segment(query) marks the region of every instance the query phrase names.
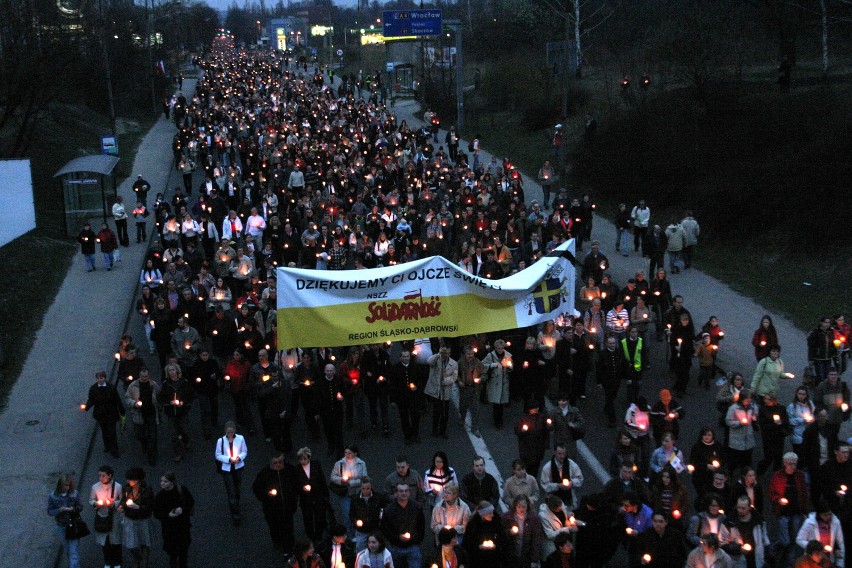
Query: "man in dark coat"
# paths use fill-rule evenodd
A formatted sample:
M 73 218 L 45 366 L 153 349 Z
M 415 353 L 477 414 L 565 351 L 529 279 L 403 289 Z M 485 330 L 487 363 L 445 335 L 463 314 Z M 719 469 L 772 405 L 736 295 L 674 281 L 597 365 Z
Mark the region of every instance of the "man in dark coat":
M 293 517 L 297 508 L 297 492 L 294 466 L 286 462 L 283 452 L 271 457 L 269 465 L 258 473 L 252 486 L 253 493 L 262 506 L 263 512 L 274 546 L 285 554 L 289 554 L 293 551 L 294 538 Z
M 96 376 L 96 383 L 90 387 L 86 403 L 80 406 L 83 411 L 93 410 L 93 415 L 101 429 L 104 445 L 104 450 L 116 458 L 120 457 L 116 431 L 116 423 L 125 413 L 124 407 L 115 387 L 107 382 L 107 377 L 105 371 L 97 371 Z

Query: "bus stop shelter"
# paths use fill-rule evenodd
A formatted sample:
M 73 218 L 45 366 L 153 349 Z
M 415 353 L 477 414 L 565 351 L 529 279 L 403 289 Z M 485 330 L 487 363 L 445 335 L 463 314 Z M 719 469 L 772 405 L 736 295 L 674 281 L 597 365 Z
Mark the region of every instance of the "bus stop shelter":
M 117 194 L 117 185 L 113 171 L 119 161 L 118 157 L 111 155 L 90 155 L 76 158 L 65 164 L 53 177 L 60 179 L 63 198 L 65 232 L 68 237 L 74 237 L 86 222 L 101 214 L 107 223 L 108 211 Z M 108 203 L 107 186 L 111 180 L 111 189 Z

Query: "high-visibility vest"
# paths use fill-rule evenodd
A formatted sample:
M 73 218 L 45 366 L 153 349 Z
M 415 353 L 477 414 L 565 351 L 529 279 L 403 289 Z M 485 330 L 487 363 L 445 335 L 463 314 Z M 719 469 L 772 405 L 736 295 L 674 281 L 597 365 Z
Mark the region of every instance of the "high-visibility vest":
M 642 363 L 641 359 L 642 343 L 643 342 L 642 337 L 638 338 L 636 348 L 633 357 L 633 365 L 635 372 L 642 372 Z M 621 340 L 621 342 L 624 354 L 626 359 L 630 362 L 630 356 L 627 345 L 627 338 Z

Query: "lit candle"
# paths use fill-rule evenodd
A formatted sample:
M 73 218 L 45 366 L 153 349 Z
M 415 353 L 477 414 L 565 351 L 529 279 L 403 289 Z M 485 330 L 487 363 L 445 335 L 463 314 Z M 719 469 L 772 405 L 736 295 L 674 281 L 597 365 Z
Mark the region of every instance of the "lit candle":
M 785 373 L 785 378 L 790 379 L 796 378 L 794 377 L 796 376 L 792 373 Z
M 230 381 L 230 375 L 224 375 L 224 380 L 226 381 Z
M 513 525 L 511 529 L 511 533 L 516 536 L 519 532 L 519 527 L 515 525 Z
M 343 396 L 341 392 L 338 392 L 336 395 L 336 400 L 341 401 L 343 400 Z
M 779 504 L 783 506 L 787 505 L 789 502 L 787 498 L 785 497 L 781 497 L 779 500 Z
M 670 419 L 674 419 L 676 418 L 676 414 L 674 412 L 670 412 L 668 415 L 669 420 Z
M 680 519 L 681 517 L 681 511 L 676 509 L 672 511 L 672 517 L 675 519 Z
M 806 422 L 812 422 L 814 418 L 813 417 L 810 413 L 806 412 L 802 415 L 803 420 Z
M 195 381 L 196 383 L 200 383 L 202 379 L 200 378 L 202 377 L 196 377 Z
M 86 404 L 80 404 L 79 406 L 80 410 L 85 411 L 87 408 Z
M 565 487 L 570 487 L 571 483 L 570 479 L 563 479 L 562 481 L 562 485 Z
M 828 553 L 831 553 L 832 551 L 832 546 L 830 545 L 825 545 L 823 548 L 824 551 Z
M 721 463 L 717 460 L 712 460 L 711 465 L 714 468 L 719 468 L 720 464 Z
M 402 532 L 401 538 L 404 540 L 410 540 L 411 536 L 412 535 L 408 532 L 404 532 L 403 534 Z
M 646 564 L 651 562 L 652 558 L 650 554 L 644 554 L 642 558 L 643 562 L 646 563 Z
M 760 347 L 765 347 L 767 344 L 768 343 L 764 340 L 760 341 Z
M 752 550 L 752 546 L 748 543 L 744 543 L 742 546 L 742 550 L 746 552 L 750 552 Z
M 634 530 L 630 527 L 626 527 L 625 531 L 627 535 L 632 535 L 634 532 Z
M 524 369 L 527 369 L 529 367 L 529 363 L 528 361 L 524 361 L 523 366 Z
M 416 388 L 416 384 L 412 382 L 408 385 L 410 390 L 415 391 L 417 387 Z M 475 382 L 478 382 L 478 379 L 475 379 Z
M 688 464 L 687 467 L 687 469 L 689 473 L 693 473 L 695 469 L 694 465 L 690 464 Z
M 134 503 L 133 499 L 130 498 L 126 500 L 126 504 L 128 507 L 132 507 L 134 504 Z
M 849 405 L 845 402 L 844 401 L 841 405 L 841 410 L 844 412 L 848 411 L 849 407 Z
M 140 407 L 144 404 L 143 403 L 141 400 L 137 400 L 135 404 L 137 408 L 138 407 Z
M 116 352 L 114 355 L 114 357 L 116 360 L 120 360 L 121 358 L 121 357 L 120 353 Z
M 743 417 L 741 420 L 741 423 L 744 425 L 748 424 L 749 421 L 747 417 Z
M 303 486 L 303 490 L 306 492 L 310 492 L 311 490 L 311 486 L 310 484 L 306 484 Z
M 546 424 L 549 426 L 553 425 L 552 424 L 552 420 L 551 418 L 547 418 L 546 420 Z
M 273 488 L 268 491 L 268 493 L 269 495 L 274 497 L 278 495 L 277 489 Z
M 363 527 L 363 522 L 361 519 L 357 519 L 355 525 L 356 523 L 356 527 L 360 528 Z
M 527 424 L 523 424 L 521 429 L 525 432 L 528 431 L 529 428 Z
M 481 548 L 486 549 L 492 549 L 496 546 L 492 540 L 484 540 L 481 545 Z
M 781 423 L 781 419 L 780 415 L 776 414 L 773 414 L 773 421 L 775 424 L 779 424 Z

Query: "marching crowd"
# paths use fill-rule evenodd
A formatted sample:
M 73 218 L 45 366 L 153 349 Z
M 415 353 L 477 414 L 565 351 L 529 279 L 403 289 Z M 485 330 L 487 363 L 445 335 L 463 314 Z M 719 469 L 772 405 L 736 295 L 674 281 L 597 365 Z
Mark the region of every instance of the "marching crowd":
M 156 234 L 141 274 L 136 310 L 145 323 L 144 343 L 123 336 L 118 351 L 118 386 L 100 371 L 81 410 L 92 411 L 101 429 L 105 451 L 118 458 L 117 430 L 129 422 L 151 466 L 161 459 L 158 436 L 162 419 L 168 423 L 172 459 L 179 463 L 196 443 L 215 460 L 233 525 L 242 523 L 241 490 L 248 451 L 271 444 L 270 462 L 251 482 L 251 494 L 260 502 L 272 541 L 290 567 L 604 567 L 622 546 L 629 566 L 681 567 L 844 566 L 844 534 L 852 522 L 850 445 L 839 438 L 840 425 L 850 417 L 848 388 L 842 380 L 850 331 L 842 316 L 823 318 L 808 340 L 810 371 L 792 401 L 779 400 L 779 384 L 790 379 L 770 316 L 764 317 L 754 335 L 755 373 L 730 372 L 722 383 L 716 362 L 725 333 L 712 315 L 700 328 L 666 275 L 689 269 L 700 228 L 691 213 L 664 228 L 652 224 L 649 206 L 620 207 L 614 249 L 628 256 L 633 231 L 633 252 L 649 258 L 649 267 L 619 287 L 609 273 L 610 261 L 591 238 L 594 206 L 589 194 L 571 198 L 562 186 L 548 199 L 555 176 L 548 162 L 539 173 L 546 200 L 526 204 L 523 178 L 508 160 L 479 163 L 479 136 L 464 150 L 453 128 L 438 147 L 437 128 L 411 128 L 381 103 L 379 73 L 363 98 L 356 95 L 356 78 L 329 85 L 319 68 L 312 73 L 275 54 L 212 52 L 197 61 L 204 72 L 192 97 L 175 99 L 173 155 L 184 180 L 171 199 L 159 192 L 151 207 Z M 277 345 L 277 266 L 331 270 L 373 268 L 441 254 L 473 274 L 495 280 L 524 269 L 571 237 L 591 247 L 580 263 L 576 318 L 566 315 L 536 328 L 483 335 L 337 348 L 300 349 Z M 130 468 L 120 484 L 110 466 L 103 466 L 86 504 L 96 510 L 94 529 L 108 567 L 122 566 L 123 549 L 132 567 L 148 566 L 154 517 L 162 523 L 162 544 L 173 566 L 187 566 L 194 497 L 172 472 L 162 474 L 156 495 L 139 467 Z M 446 439 L 452 423 L 480 437 L 481 405 L 488 404 L 495 428 L 504 428 L 504 410 L 510 404 L 523 405 L 524 413 L 512 426 L 519 451 L 502 490 L 478 455 L 465 473 L 454 470 L 446 453 L 437 450 L 421 476 L 400 452 L 393 472 L 371 476 L 355 442 L 376 432 L 410 446 L 421 444 L 420 421 L 430 406 L 432 438 Z M 598 493 L 583 491 L 584 474 L 572 455 L 586 425 L 578 407 L 587 397 L 587 382 L 601 387 L 614 440 L 609 467 L 613 479 Z M 73 567 L 79 566 L 80 513 L 86 507 L 71 477 L 62 475 L 47 503 Z M 687 454 L 677 443 L 694 360 L 700 389 L 717 388 L 718 421 L 707 425 Z M 96 241 L 110 270 L 117 241 L 127 246 L 126 214 L 118 239 L 105 224 L 96 236 L 87 225 L 79 238 L 88 269 L 94 271 Z M 643 389 L 653 341 L 665 342 L 672 387 L 652 395 Z M 135 185 L 137 242 L 146 241 L 148 183 L 140 176 Z M 220 393 L 231 396 L 235 413 L 220 438 Z M 324 444 L 334 464 L 326 470 L 307 443 Z M 294 440 L 293 425 L 301 414 L 307 436 Z M 395 406 L 402 432 L 392 431 L 389 414 Z M 200 425 L 189 425 L 190 410 L 197 402 Z M 158 357 L 150 369 L 139 349 Z M 199 166 L 205 176 L 199 188 L 192 185 Z M 295 512 L 301 511 L 303 532 L 294 529 Z M 752 453 L 760 442 L 762 459 L 754 464 Z M 778 523 L 771 541 L 766 519 Z

